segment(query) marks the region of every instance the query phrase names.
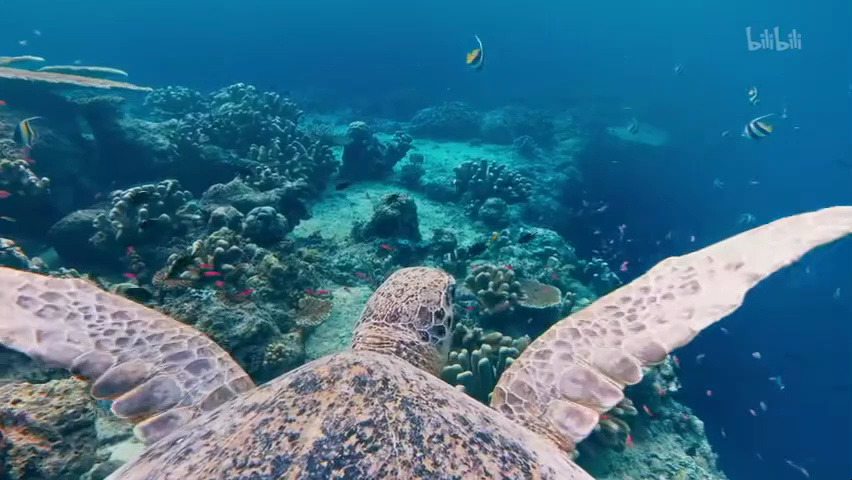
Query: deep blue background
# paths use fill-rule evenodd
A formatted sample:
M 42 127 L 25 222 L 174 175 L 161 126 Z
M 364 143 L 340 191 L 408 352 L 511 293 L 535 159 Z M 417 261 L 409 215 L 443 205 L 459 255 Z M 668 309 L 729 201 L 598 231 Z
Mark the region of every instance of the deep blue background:
M 852 28 L 852 3 L 845 1 L 708 2 L 690 1 L 605 2 L 582 6 L 559 1 L 430 1 L 426 2 L 315 0 L 172 1 L 58 0 L 37 5 L 19 2 L 4 6 L 0 22 L 1 54 L 37 54 L 56 64 L 75 60 L 128 69 L 134 82 L 155 86 L 182 84 L 207 91 L 238 81 L 295 92 L 321 90 L 345 107 L 348 102 L 381 102 L 389 93 L 404 91 L 423 104 L 459 99 L 483 107 L 517 101 L 556 110 L 606 99 L 616 105 L 633 107 L 631 113 L 597 120 L 622 125 L 631 115 L 671 132 L 674 145 L 665 151 L 591 149 L 587 191 L 611 205 L 598 224 L 580 224 L 575 242 L 586 243 L 583 232 L 627 223 L 632 242 L 623 253 L 639 271 L 662 257 L 705 245 L 738 231 L 737 216 L 748 211 L 761 222 L 792 213 L 835 204 L 852 204 Z M 731 478 L 800 479 L 800 475 L 782 462 L 786 457 L 809 469 L 814 478 L 849 478 L 852 473 L 852 379 L 852 244 L 849 240 L 807 258 L 810 274 L 801 266 L 772 278 L 753 293 L 745 307 L 723 323 L 732 333 L 726 337 L 714 327 L 682 351 L 685 402 L 698 410 Z M 803 50 L 783 52 L 746 51 L 744 28 L 751 25 L 757 30 L 777 26 L 803 34 Z M 745 122 L 758 115 L 779 111 L 786 103 L 791 115 L 767 141 L 751 142 L 737 138 Z M 488 62 L 482 72 L 472 73 L 463 66 L 464 53 L 472 47 L 474 32 L 484 40 Z M 762 102 L 757 108 L 746 104 L 745 91 L 752 85 L 760 86 Z M 763 398 L 770 412 L 755 419 L 746 413 Z M 782 374 L 788 389 L 778 393 L 766 377 Z M 655 242 L 671 229 L 674 239 L 658 247 Z M 708 354 L 703 368 L 693 364 L 696 353 Z M 683 75 L 673 76 L 672 66 L 684 64 Z M 725 189 L 713 188 L 714 177 L 725 182 Z M 763 361 L 754 361 L 750 352 L 762 351 Z M 722 130 L 732 130 L 733 138 L 721 139 Z M 728 439 L 719 436 L 720 425 L 726 427 Z M 839 286 L 840 299 L 831 297 Z

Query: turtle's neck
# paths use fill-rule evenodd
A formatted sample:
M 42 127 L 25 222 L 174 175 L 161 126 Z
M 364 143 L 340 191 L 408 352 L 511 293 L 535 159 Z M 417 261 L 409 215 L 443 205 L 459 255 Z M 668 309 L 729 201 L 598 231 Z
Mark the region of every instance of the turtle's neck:
M 420 369 L 437 376 L 446 361 L 445 357 L 441 355 L 440 351 L 427 341 L 423 341 L 416 337 L 416 332 L 411 332 L 387 331 L 373 327 L 374 328 L 360 328 L 356 330 L 352 349 L 359 351 L 368 351 L 396 357 Z

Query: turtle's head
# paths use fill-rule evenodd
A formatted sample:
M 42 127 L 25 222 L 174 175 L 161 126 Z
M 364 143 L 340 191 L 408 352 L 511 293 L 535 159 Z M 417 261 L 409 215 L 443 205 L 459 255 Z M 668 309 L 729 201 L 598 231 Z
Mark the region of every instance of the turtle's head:
M 365 350 L 396 356 L 424 370 L 437 374 L 446 360 L 454 324 L 453 305 L 456 283 L 453 277 L 440 269 L 423 267 L 414 267 L 399 270 L 391 275 L 370 298 L 356 328 L 353 346 L 354 350 Z

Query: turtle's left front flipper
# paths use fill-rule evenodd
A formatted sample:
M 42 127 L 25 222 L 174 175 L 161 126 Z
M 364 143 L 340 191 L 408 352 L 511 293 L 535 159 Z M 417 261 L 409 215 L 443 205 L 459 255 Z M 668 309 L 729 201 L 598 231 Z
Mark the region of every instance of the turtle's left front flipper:
M 729 315 L 741 305 L 748 291 L 760 281 L 797 260 L 812 249 L 852 234 L 852 207 L 842 206 L 787 217 L 742 233 L 687 255 L 666 259 L 632 282 L 603 297 L 588 307 L 560 321 L 532 343 L 501 377 L 492 398 L 492 406 L 518 423 L 547 436 L 566 451 L 572 451 L 576 443 L 587 437 L 598 423 L 600 415 L 615 406 L 623 397 L 623 387 L 641 381 L 644 367 L 661 362 L 669 352 L 686 344 L 704 329 Z
M 202 333 L 167 316 L 117 295 L 105 292 L 90 282 L 78 279 L 62 279 L 0 267 L 0 344 L 23 353 L 48 365 L 66 368 L 74 374 L 93 381 L 91 394 L 97 398 L 113 399 L 112 412 L 118 416 L 138 423 L 134 432 L 144 443 L 153 443 L 200 413 L 212 409 L 254 386 L 246 373 L 225 351 Z

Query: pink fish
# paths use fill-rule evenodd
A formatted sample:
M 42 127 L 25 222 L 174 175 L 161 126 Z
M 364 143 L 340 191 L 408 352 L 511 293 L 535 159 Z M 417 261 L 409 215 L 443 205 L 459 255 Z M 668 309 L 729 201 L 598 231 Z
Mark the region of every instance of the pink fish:
M 551 276 L 554 280 L 559 280 L 560 278 L 556 273 L 552 273 Z
M 306 293 L 309 295 L 315 295 L 316 293 L 316 291 L 312 289 L 306 289 Z
M 708 390 L 710 389 L 706 390 L 706 394 L 708 397 L 713 395 L 712 390 Z
M 654 413 L 651 410 L 647 405 L 643 404 L 642 407 L 646 414 L 651 417 L 655 417 Z
M 318 289 L 317 294 L 322 295 L 329 295 L 331 291 L 323 289 L 325 290 L 319 290 Z
M 225 282 L 222 280 L 216 280 L 215 283 L 216 287 L 217 287 L 221 288 L 225 286 Z
M 381 248 L 387 251 L 392 251 L 393 249 L 393 248 L 390 244 L 384 243 L 385 244 L 381 244 L 380 247 Z
M 137 278 L 136 274 L 127 272 L 129 273 L 124 273 L 123 275 L 125 278 L 133 280 L 133 279 L 137 279 Z
M 366 273 L 362 272 L 355 272 L 355 276 L 361 279 L 367 279 L 368 277 Z
M 680 362 L 679 358 L 676 355 L 672 355 L 672 358 L 677 368 L 680 368 Z
M 238 297 L 246 298 L 250 296 L 254 293 L 254 289 L 248 288 L 238 293 L 237 296 Z
M 623 272 L 627 272 L 628 270 L 628 261 L 625 260 L 621 265 L 620 267 L 620 271 Z
M 218 277 L 222 276 L 222 273 L 217 271 L 207 271 L 203 272 L 203 275 L 207 277 Z

